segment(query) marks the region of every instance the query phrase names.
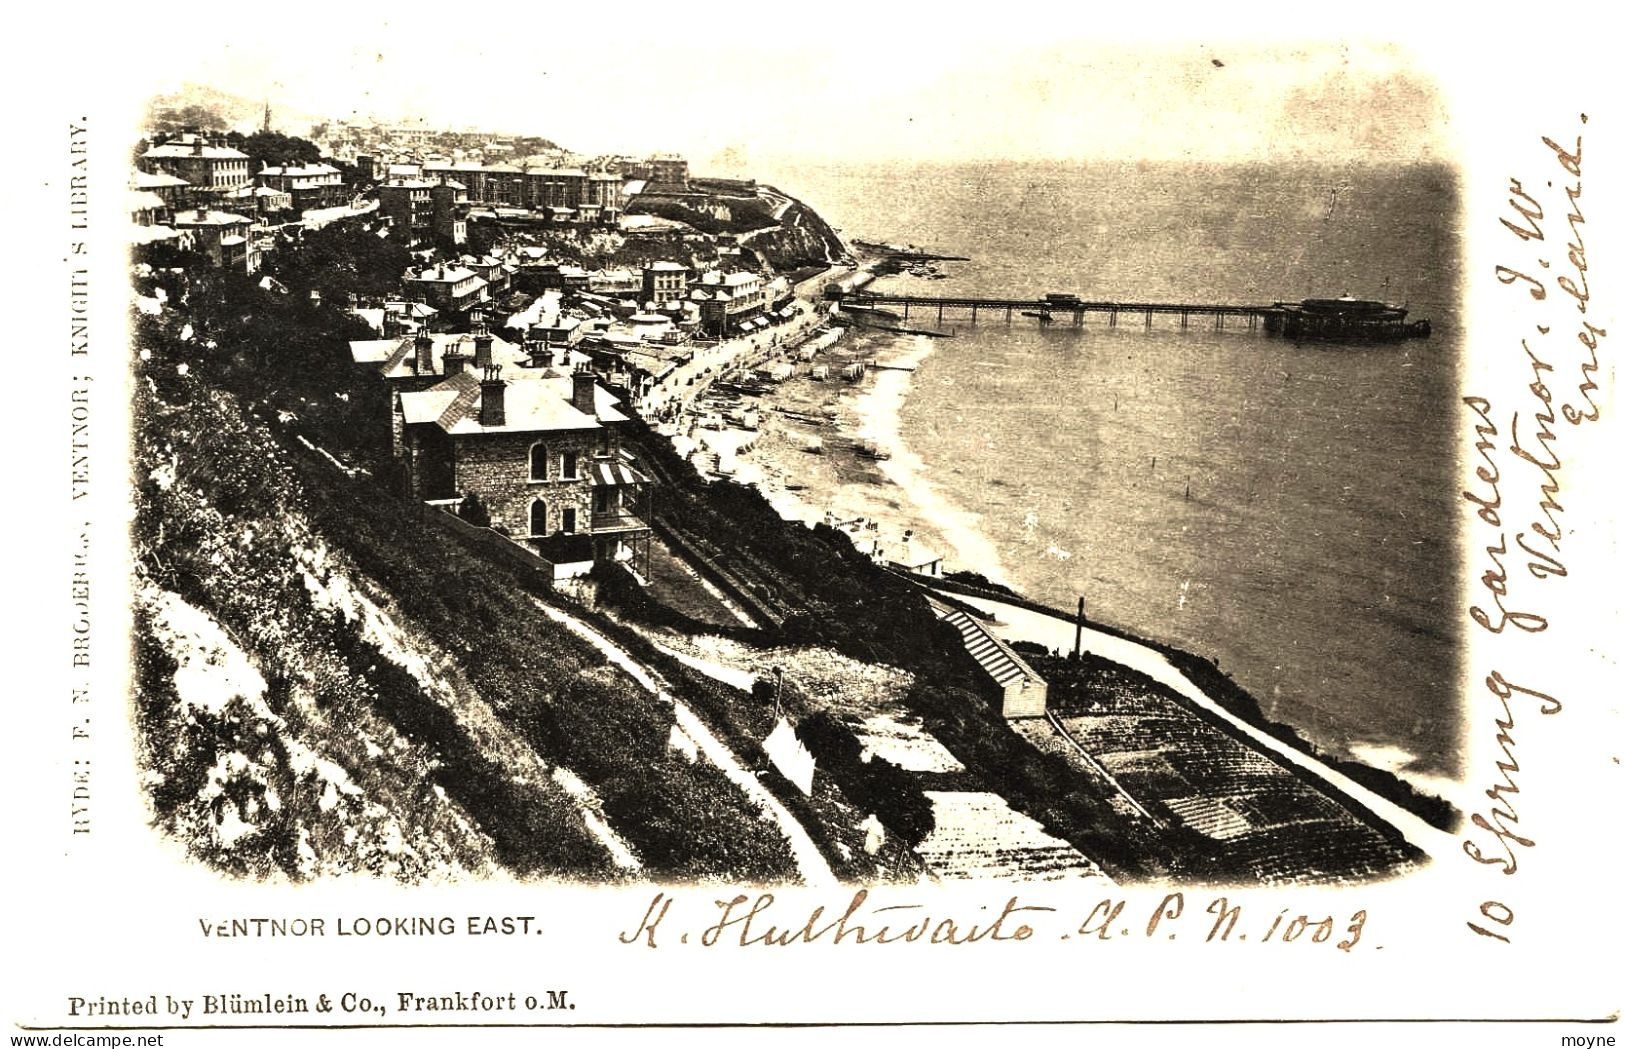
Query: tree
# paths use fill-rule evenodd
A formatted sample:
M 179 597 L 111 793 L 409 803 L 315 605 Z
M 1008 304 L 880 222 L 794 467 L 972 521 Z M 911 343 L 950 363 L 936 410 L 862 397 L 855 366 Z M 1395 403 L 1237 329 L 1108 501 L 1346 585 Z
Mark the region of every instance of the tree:
M 220 132 L 226 130 L 227 122 L 214 108 L 193 104 L 178 107 L 168 106 L 153 109 L 149 114 L 148 124 L 154 131 L 170 133 L 192 130 L 207 132 Z
M 319 147 L 307 140 L 273 131 L 261 130 L 245 136 L 238 133 L 227 134 L 227 142 L 247 154 L 251 162 L 251 170 L 256 171 L 267 165 L 276 167 L 287 166 L 303 166 L 317 163 L 322 159 Z
M 381 239 L 357 222 L 339 222 L 304 234 L 299 250 L 280 252 L 266 263 L 265 270 L 301 296 L 313 289 L 320 291 L 324 302 L 343 303 L 350 291 L 367 298 L 399 293 L 403 273 L 412 262 L 411 254 L 397 242 Z
M 460 505 L 458 513 L 461 518 L 470 524 L 480 527 L 490 527 L 490 515 L 476 493 L 470 491 L 463 499 Z

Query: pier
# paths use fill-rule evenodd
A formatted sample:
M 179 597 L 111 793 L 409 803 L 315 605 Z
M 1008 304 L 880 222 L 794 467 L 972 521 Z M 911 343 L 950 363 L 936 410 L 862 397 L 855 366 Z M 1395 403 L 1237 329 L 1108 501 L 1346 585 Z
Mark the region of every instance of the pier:
M 983 314 L 1002 315 L 1007 323 L 1018 314 L 1035 318 L 1042 324 L 1053 324 L 1057 317 L 1069 317 L 1072 326 L 1083 327 L 1091 314 L 1104 320 L 1108 327 L 1117 328 L 1121 319 L 1150 329 L 1154 315 L 1177 317 L 1181 330 L 1190 327 L 1191 318 L 1210 318 L 1213 329 L 1224 330 L 1227 322 L 1254 331 L 1262 324 L 1266 333 L 1306 339 L 1381 340 L 1428 336 L 1429 321 L 1406 321 L 1406 308 L 1368 300 L 1340 299 L 1311 299 L 1298 303 L 1277 302 L 1267 305 L 1086 301 L 1072 295 L 1050 295 L 1037 299 L 907 295 L 838 290 L 832 287 L 829 296 L 845 305 L 865 310 L 883 306 L 901 306 L 903 319 L 908 319 L 913 311 L 934 311 L 939 326 L 949 311 L 966 316 L 974 325 Z

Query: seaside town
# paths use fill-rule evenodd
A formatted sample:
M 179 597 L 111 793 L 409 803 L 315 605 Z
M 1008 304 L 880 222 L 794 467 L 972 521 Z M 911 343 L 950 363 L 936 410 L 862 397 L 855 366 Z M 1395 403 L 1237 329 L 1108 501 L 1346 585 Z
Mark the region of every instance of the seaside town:
M 1205 659 L 1024 598 L 952 559 L 930 526 L 884 506 L 855 515 L 831 494 L 844 485 L 884 484 L 892 451 L 855 422 L 863 402 L 906 383 L 922 341 L 947 334 L 883 311 L 852 308 L 851 293 L 898 273 L 942 280 L 945 257 L 911 246 L 847 243 L 787 187 L 705 175 L 677 153 L 583 157 L 542 137 L 330 122 L 282 134 L 270 104 L 249 130 L 196 112 L 160 114 L 133 151 L 129 186 L 138 347 L 137 701 L 156 824 L 224 872 L 300 879 L 360 869 L 404 880 L 494 873 L 610 880 L 718 878 L 816 883 L 966 878 L 1336 884 L 1396 876 L 1424 864 L 1455 813 L 1390 775 L 1318 753 Z M 1040 319 L 1081 305 L 1053 296 Z

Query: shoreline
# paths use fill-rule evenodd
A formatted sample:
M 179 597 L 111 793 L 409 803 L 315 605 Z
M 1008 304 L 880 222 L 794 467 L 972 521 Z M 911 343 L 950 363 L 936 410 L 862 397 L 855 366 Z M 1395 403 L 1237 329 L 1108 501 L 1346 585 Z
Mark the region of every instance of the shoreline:
M 926 335 L 892 336 L 895 342 L 907 345 L 900 354 L 888 359 L 900 368 L 879 372 L 867 389 L 860 390 L 853 400 L 857 435 L 891 457 L 880 461 L 880 473 L 901 493 L 905 507 L 917 511 L 917 532 L 923 529 L 938 536 L 937 551 L 944 556 L 943 570 L 974 568 L 984 576 L 1008 585 L 1009 579 L 994 543 L 979 528 L 980 516 L 958 506 L 927 477 L 928 463 L 906 443 L 902 433 L 904 405 L 918 380 L 916 371 L 940 349 L 935 339 Z
M 915 372 L 940 348 L 934 338 L 850 325 L 826 346 L 814 324 L 805 324 L 792 336 L 747 353 L 706 352 L 707 390 L 664 400 L 684 406 L 677 419 L 659 429 L 707 474 L 755 487 L 784 519 L 808 524 L 831 523 L 847 532 L 862 551 L 888 556 L 941 557 L 944 570 L 971 569 L 1004 582 L 1008 577 L 994 544 L 979 528 L 980 516 L 961 508 L 927 476 L 928 464 L 902 437 L 902 409 L 916 382 Z M 740 383 L 787 364 L 792 374 L 779 380 L 763 380 L 759 393 L 734 400 L 710 390 L 712 383 Z M 738 416 L 749 410 L 756 416 L 753 430 L 732 417 L 719 425 L 719 416 Z M 844 368 L 862 366 L 863 376 L 854 382 L 841 377 Z M 802 359 L 800 346 L 819 346 L 812 359 Z M 802 284 L 822 284 L 838 268 Z M 803 298 L 803 305 L 815 318 L 821 311 Z

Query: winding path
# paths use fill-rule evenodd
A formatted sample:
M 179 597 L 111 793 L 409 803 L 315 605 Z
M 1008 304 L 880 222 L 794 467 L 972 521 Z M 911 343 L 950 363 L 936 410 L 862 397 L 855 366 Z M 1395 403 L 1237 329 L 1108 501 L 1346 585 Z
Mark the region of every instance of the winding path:
M 658 676 L 609 639 L 580 620 L 558 609 L 538 601 L 536 605 L 543 613 L 589 643 L 646 689 L 672 705 L 677 725 L 694 741 L 700 753 L 720 770 L 728 780 L 741 790 L 762 813 L 773 821 L 787 841 L 803 883 L 813 887 L 832 887 L 838 885 L 838 878 L 804 827 L 737 757 L 686 705 L 676 698 Z

